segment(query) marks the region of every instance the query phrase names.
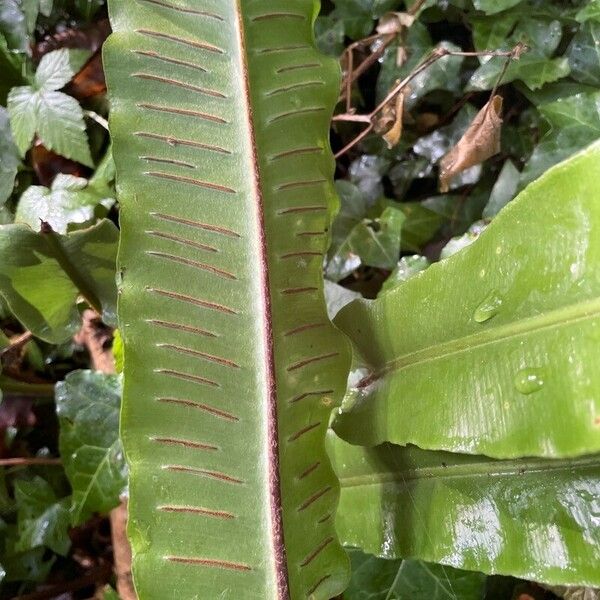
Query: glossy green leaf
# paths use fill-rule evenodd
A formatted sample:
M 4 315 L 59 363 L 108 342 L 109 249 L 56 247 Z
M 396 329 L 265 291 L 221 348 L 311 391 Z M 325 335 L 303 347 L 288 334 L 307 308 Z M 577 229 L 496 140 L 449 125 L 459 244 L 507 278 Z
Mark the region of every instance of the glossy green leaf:
M 6 39 L 7 45 L 10 50 L 23 53 L 27 52 L 28 47 L 28 34 L 26 18 L 21 6 L 21 3 L 17 0 L 4 0 L 0 6 L 0 35 Z
M 358 301 L 342 310 L 335 322 L 352 339 L 362 376 L 348 395 L 345 412 L 338 416 L 335 427 L 340 435 L 351 442 L 372 445 L 386 441 L 505 458 L 521 456 L 565 457 L 600 451 L 600 378 L 595 359 L 600 331 L 600 205 L 598 192 L 600 177 L 600 143 L 555 167 L 526 189 L 500 213 L 474 244 L 430 268 L 374 302 Z
M 581 9 L 577 12 L 576 16 L 576 20 L 581 23 L 589 21 L 593 21 L 600 22 L 600 0 L 588 0 Z
M 566 53 L 568 57 L 571 70 L 571 76 L 578 81 L 585 84 L 596 86 L 600 85 L 600 22 L 591 21 L 578 30 L 572 40 Z
M 31 480 L 17 480 L 15 484 L 15 501 L 18 508 L 18 539 L 14 549 L 18 552 L 28 551 L 37 547 L 42 546 L 49 548 L 58 554 L 66 555 L 70 546 L 70 540 L 68 536 L 69 520 L 68 499 L 58 499 L 50 484 L 40 477 L 36 477 Z
M 3 258 L 0 268 L 0 295 L 5 299 L 14 315 L 37 337 L 53 343 L 59 343 L 71 337 L 80 328 L 80 316 L 76 304 L 80 295 L 103 316 L 105 323 L 115 323 L 116 302 L 115 267 L 118 231 L 111 222 L 105 220 L 91 228 L 62 236 L 51 231 L 39 233 L 22 224 L 0 226 L 0 254 Z
M 179 0 L 113 0 L 110 6 L 114 34 L 105 48 L 104 58 L 111 98 L 111 128 L 121 210 L 120 295 L 120 329 L 125 346 L 122 436 L 130 467 L 130 534 L 134 555 L 134 577 L 141 600 L 191 600 L 195 598 L 330 598 L 342 592 L 347 579 L 347 559 L 335 536 L 332 514 L 337 503 L 337 485 L 323 449 L 330 410 L 344 390 L 349 359 L 344 340 L 326 318 L 321 271 L 332 211 L 336 206 L 327 128 L 339 90 L 338 65 L 314 50 L 311 26 L 319 6 L 312 0 Z
M 411 557 L 464 569 L 503 574 L 554 584 L 600 585 L 600 531 L 597 523 L 600 516 L 600 456 L 590 456 L 567 460 L 529 459 L 499 461 L 484 457 L 425 451 L 412 447 L 404 448 L 388 444 L 373 448 L 352 446 L 330 434 L 329 449 L 343 489 L 336 523 L 341 539 L 347 544 L 386 558 Z
M 446 566 L 428 563 L 416 560 L 388 560 L 365 554 L 358 550 L 350 549 L 352 568 L 352 579 L 344 595 L 345 600 L 483 600 L 486 576 L 480 573 L 459 570 Z
M 102 196 L 86 179 L 70 175 L 58 174 L 54 179 L 50 188 L 42 186 L 30 186 L 20 197 L 15 216 L 15 222 L 28 224 L 34 231 L 39 231 L 42 227 L 42 223 L 48 223 L 56 233 L 66 234 L 70 224 L 83 224 L 93 222 L 97 207 L 109 208 L 114 202 L 113 198 Z
M 489 199 L 482 215 L 485 219 L 490 219 L 497 215 L 504 206 L 514 198 L 518 189 L 520 177 L 520 173 L 511 160 L 506 160 L 491 191 Z
M 400 260 L 395 268 L 383 284 L 380 294 L 388 292 L 409 279 L 428 268 L 430 264 L 426 257 L 418 255 L 414 255 L 410 256 L 403 256 Z
M 539 107 L 539 111 L 549 124 L 551 129 L 542 139 L 535 149 L 530 159 L 523 170 L 520 184 L 524 185 L 532 181 L 544 173 L 549 168 L 572 155 L 600 137 L 600 91 L 590 93 L 579 93 L 569 97 L 565 97 Z
M 83 523 L 94 513 L 106 513 L 119 504 L 119 499 L 126 485 L 126 470 L 119 437 L 119 414 L 121 395 L 121 377 L 90 371 L 73 371 L 67 375 L 66 379 L 56 385 L 56 404 L 60 427 L 60 450 L 65 470 L 73 491 L 71 510 L 71 519 L 74 526 Z
M 20 161 L 18 151 L 13 141 L 6 109 L 0 107 L 0 206 L 9 198 L 13 191 L 15 179 Z
M 487 14 L 496 14 L 520 4 L 524 0 L 473 0 L 473 4 L 476 9 L 484 12 Z
M 564 57 L 550 59 L 537 53 L 529 53 L 524 55 L 517 61 L 511 62 L 502 80 L 503 83 L 519 80 L 524 82 L 530 89 L 537 90 L 547 83 L 556 81 L 570 74 L 569 60 Z M 472 76 L 467 87 L 468 91 L 476 91 L 491 90 L 499 79 L 504 66 L 500 59 L 495 58 L 483 64 Z
M 570 68 L 568 59 L 564 57 L 552 57 L 562 38 L 562 24 L 556 19 L 546 18 L 538 16 L 530 18 L 524 18 L 519 21 L 511 36 L 502 40 L 499 45 L 489 49 L 501 49 L 508 50 L 514 47 L 519 42 L 528 45 L 528 51 L 517 60 L 511 60 L 502 78 L 502 84 L 517 80 L 523 81 L 530 89 L 535 90 L 550 82 L 556 81 L 570 74 Z M 488 59 L 483 59 L 483 63 L 472 75 L 467 88 L 471 90 L 487 90 L 493 88 L 504 69 L 506 59 L 493 57 Z M 498 17 L 498 23 L 502 23 L 502 17 Z

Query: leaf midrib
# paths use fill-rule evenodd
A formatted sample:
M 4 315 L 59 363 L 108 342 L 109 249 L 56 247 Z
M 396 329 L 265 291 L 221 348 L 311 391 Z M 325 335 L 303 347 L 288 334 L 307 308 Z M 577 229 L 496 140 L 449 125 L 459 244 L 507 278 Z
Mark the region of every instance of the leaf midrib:
M 340 484 L 344 488 L 391 483 L 405 484 L 410 481 L 430 479 L 437 479 L 444 480 L 462 478 L 470 478 L 482 476 L 489 477 L 524 476 L 536 473 L 549 473 L 594 467 L 600 468 L 600 456 L 592 455 L 573 459 L 530 459 L 526 460 L 522 459 L 495 461 L 457 465 L 419 467 L 402 471 L 381 471 L 368 474 L 346 477 L 340 476 Z M 490 464 L 495 468 L 490 470 Z
M 594 298 L 544 313 L 499 326 L 434 345 L 406 354 L 386 363 L 382 368 L 373 372 L 359 383 L 358 387 L 363 388 L 369 386 L 390 373 L 442 359 L 529 334 L 587 320 L 600 316 L 600 298 Z
M 258 224 L 260 269 L 260 283 L 262 307 L 262 314 L 265 354 L 266 394 L 267 440 L 268 470 L 270 525 L 278 600 L 285 600 L 289 599 L 289 588 L 287 562 L 283 533 L 278 434 L 277 394 L 275 368 L 275 352 L 273 336 L 273 317 L 270 292 L 269 267 L 264 210 L 264 204 L 255 128 L 253 115 L 246 36 L 241 0 L 235 0 L 235 7 L 237 22 L 238 41 L 244 88 L 243 98 L 248 128 L 249 146 L 251 150 L 252 182 Z

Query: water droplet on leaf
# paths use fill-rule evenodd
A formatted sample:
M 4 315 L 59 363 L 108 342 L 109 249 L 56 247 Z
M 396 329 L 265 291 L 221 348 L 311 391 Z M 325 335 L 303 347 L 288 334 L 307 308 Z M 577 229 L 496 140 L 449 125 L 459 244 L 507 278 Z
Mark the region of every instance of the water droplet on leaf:
M 473 316 L 474 320 L 479 323 L 483 323 L 489 320 L 499 313 L 503 300 L 494 292 L 490 293 L 476 309 Z
M 528 395 L 536 392 L 542 389 L 544 382 L 541 370 L 537 369 L 523 369 L 516 374 L 515 381 L 515 387 L 521 394 Z

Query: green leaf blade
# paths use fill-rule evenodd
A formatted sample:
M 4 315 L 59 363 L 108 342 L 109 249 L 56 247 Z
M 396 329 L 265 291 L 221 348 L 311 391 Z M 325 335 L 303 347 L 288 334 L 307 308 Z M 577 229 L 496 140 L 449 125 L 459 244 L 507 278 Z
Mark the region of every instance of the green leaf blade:
M 328 126 L 340 82 L 336 63 L 314 52 L 311 28 L 316 8 L 314 2 L 204 2 L 136 4 L 114 1 L 110 8 L 115 32 L 104 54 L 112 100 L 111 127 L 122 213 L 120 327 L 125 347 L 123 440 L 131 471 L 130 533 L 134 552 L 134 575 L 140 598 L 181 599 L 218 596 L 226 590 L 234 597 L 326 599 L 341 593 L 347 579 L 347 559 L 336 538 L 332 518 L 338 490 L 323 448 L 330 409 L 343 393 L 348 357 L 344 342 L 325 317 L 321 271 L 331 213 L 337 203 L 331 180 L 334 166 L 328 143 Z
M 530 459 L 499 461 L 485 457 L 426 451 L 413 447 L 404 448 L 387 444 L 373 448 L 351 446 L 332 434 L 327 444 L 343 489 L 336 523 L 341 539 L 347 544 L 388 559 L 408 557 L 491 574 L 504 574 L 551 584 L 599 586 L 600 577 L 596 566 L 600 560 L 597 499 L 600 492 L 600 461 L 597 455 L 564 460 Z
M 513 201 L 496 218 L 475 243 L 447 260 L 436 264 L 374 302 L 355 302 L 340 313 L 335 321 L 353 340 L 358 363 L 366 369 L 348 398 L 346 411 L 337 417 L 335 429 L 344 438 L 354 443 L 373 445 L 386 441 L 422 447 L 508 458 L 523 456 L 568 457 L 600 451 L 600 380 L 594 367 L 600 304 L 600 259 L 598 202 L 592 191 L 598 188 L 600 145 L 595 145 L 548 172 Z

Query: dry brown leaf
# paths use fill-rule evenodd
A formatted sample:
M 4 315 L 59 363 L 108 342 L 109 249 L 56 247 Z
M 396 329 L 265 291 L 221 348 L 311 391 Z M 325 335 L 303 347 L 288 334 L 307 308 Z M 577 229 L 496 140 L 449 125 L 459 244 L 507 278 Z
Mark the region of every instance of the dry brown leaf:
M 478 113 L 467 130 L 457 144 L 441 159 L 439 180 L 441 193 L 446 193 L 449 189 L 449 184 L 452 178 L 461 172 L 486 160 L 500 151 L 501 128 L 502 122 L 501 116 L 503 100 L 501 96 L 495 95 Z
M 403 128 L 403 117 L 405 96 L 410 92 L 410 88 L 407 86 L 397 94 L 395 98 L 392 98 L 382 110 L 375 124 L 375 132 L 383 137 L 390 149 L 397 145 L 401 139 Z
M 395 34 L 400 32 L 404 27 L 408 28 L 412 25 L 415 19 L 415 16 L 405 12 L 387 12 L 379 20 L 376 30 L 378 34 Z

